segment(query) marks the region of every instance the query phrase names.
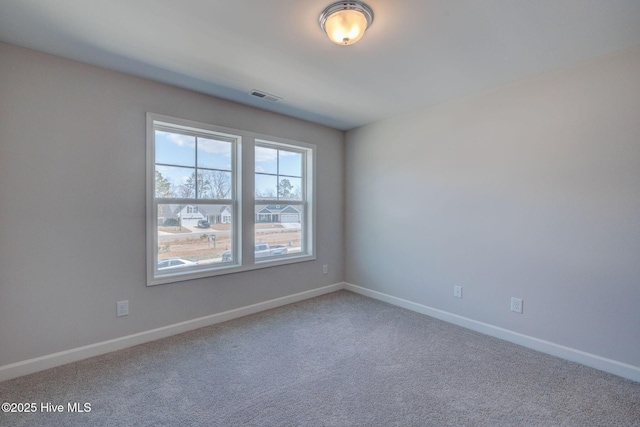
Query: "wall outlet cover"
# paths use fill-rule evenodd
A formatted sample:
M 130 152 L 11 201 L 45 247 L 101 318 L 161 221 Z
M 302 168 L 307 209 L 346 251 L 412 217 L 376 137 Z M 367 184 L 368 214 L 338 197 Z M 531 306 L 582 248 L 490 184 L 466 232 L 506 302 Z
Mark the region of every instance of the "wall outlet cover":
M 117 302 L 117 317 L 125 316 L 129 314 L 129 302 L 130 301 L 126 300 L 125 301 L 121 301 Z
M 454 286 L 454 297 L 461 298 L 462 298 L 462 287 L 460 286 Z
M 511 311 L 514 312 L 522 314 L 523 312 L 523 300 L 519 298 L 512 297 L 511 300 Z

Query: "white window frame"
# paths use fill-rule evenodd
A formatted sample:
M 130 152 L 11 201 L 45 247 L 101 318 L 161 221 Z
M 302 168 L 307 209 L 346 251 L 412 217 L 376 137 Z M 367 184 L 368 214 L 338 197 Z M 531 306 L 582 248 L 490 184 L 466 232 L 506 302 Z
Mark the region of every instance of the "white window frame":
M 147 285 L 149 286 L 228 274 L 301 262 L 316 260 L 316 145 L 276 137 L 177 118 L 154 113 L 147 113 L 147 187 L 146 213 L 147 237 Z M 157 267 L 157 214 L 155 192 L 155 123 L 159 123 L 166 127 L 184 128 L 188 130 L 222 136 L 236 140 L 233 156 L 234 173 L 232 189 L 232 199 L 224 201 L 232 206 L 232 217 L 233 231 L 232 236 L 233 262 L 216 264 L 195 270 L 187 269 L 158 274 Z M 284 149 L 294 149 L 305 154 L 304 166 L 304 222 L 302 232 L 303 244 L 300 252 L 256 260 L 254 256 L 255 234 L 255 143 L 262 144 L 279 145 Z M 171 203 L 196 204 L 203 199 L 172 199 Z M 259 200 L 258 204 L 264 204 L 265 200 Z M 302 204 L 298 200 L 290 204 Z
M 278 209 L 284 206 L 293 206 L 302 205 L 303 213 L 301 220 L 301 252 L 265 257 L 255 262 L 260 265 L 275 262 L 280 262 L 290 258 L 295 259 L 308 254 L 314 254 L 314 231 L 313 226 L 315 217 L 314 212 L 315 203 L 313 203 L 314 188 L 313 184 L 315 180 L 313 176 L 313 157 L 314 151 L 313 147 L 306 144 L 282 142 L 282 140 L 266 139 L 261 138 L 254 140 L 254 148 L 255 146 L 299 153 L 302 155 L 302 189 L 301 200 L 294 200 L 282 199 L 278 197 L 271 199 L 259 199 L 254 197 L 254 203 L 258 205 L 275 205 Z M 280 176 L 279 170 L 277 176 Z
M 206 277 L 219 274 L 223 271 L 235 268 L 239 265 L 239 245 L 242 227 L 241 217 L 238 213 L 242 209 L 240 193 L 242 189 L 241 185 L 241 157 L 242 137 L 232 129 L 151 113 L 147 113 L 147 281 L 147 286 Z M 169 131 L 173 130 L 195 135 L 216 137 L 233 140 L 232 145 L 232 185 L 230 199 L 165 198 L 156 198 L 155 191 L 155 131 L 157 127 Z M 232 206 L 231 248 L 235 262 L 210 264 L 193 268 L 188 268 L 163 271 L 158 271 L 157 267 L 158 259 L 157 204 L 172 204 L 185 205 L 188 212 L 193 210 L 192 205 L 225 204 Z

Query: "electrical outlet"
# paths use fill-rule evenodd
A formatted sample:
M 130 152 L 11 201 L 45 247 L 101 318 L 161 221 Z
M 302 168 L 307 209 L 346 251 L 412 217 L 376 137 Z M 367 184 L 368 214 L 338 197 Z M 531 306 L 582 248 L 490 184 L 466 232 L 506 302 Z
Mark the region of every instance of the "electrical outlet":
M 328 274 L 328 265 L 324 264 L 326 265 L 323 265 L 323 270 L 322 268 L 323 274 Z
M 121 301 L 117 302 L 117 317 L 125 316 L 129 314 L 129 302 L 130 301 L 126 300 L 125 301 Z
M 454 297 L 461 298 L 462 298 L 462 287 L 460 286 L 454 286 Z
M 511 311 L 514 312 L 522 314 L 523 312 L 523 300 L 519 298 L 512 297 L 511 300 Z

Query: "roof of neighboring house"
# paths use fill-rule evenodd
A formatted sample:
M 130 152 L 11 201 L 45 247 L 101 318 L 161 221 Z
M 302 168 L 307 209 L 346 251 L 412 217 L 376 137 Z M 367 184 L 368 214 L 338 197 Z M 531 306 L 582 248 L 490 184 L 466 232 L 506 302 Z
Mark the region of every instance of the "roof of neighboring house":
M 259 205 L 255 204 L 255 214 L 276 214 L 285 213 L 300 214 L 300 212 L 295 206 L 289 205 Z
M 231 214 L 232 210 L 232 207 L 228 205 L 201 205 L 195 203 L 191 204 L 171 204 L 163 205 L 162 214 L 159 216 L 166 218 L 177 218 L 179 212 L 189 206 L 196 207 L 199 214 L 206 216 L 211 215 L 216 215 L 226 213 Z
M 197 207 L 199 213 L 205 216 L 212 215 L 228 214 L 229 216 L 232 212 L 232 206 L 228 205 L 200 205 L 195 203 L 182 205 L 178 204 L 171 204 L 163 205 L 164 207 L 160 216 L 166 218 L 177 218 L 180 211 L 189 206 Z M 255 204 L 255 214 L 299 214 L 301 213 L 299 209 L 292 205 L 261 205 Z
M 228 205 L 198 205 L 198 210 L 205 215 L 217 215 L 225 213 L 231 214 L 232 210 L 232 207 Z
M 162 205 L 162 209 L 159 216 L 165 218 L 173 218 L 177 217 L 175 210 L 175 205 Z

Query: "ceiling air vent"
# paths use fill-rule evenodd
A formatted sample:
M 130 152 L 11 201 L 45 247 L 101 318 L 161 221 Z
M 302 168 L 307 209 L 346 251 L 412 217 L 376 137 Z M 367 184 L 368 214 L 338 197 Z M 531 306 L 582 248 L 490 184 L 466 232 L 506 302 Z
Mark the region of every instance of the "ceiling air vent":
M 256 90 L 251 90 L 250 95 L 266 100 L 274 102 L 276 102 L 282 99 L 282 98 L 277 96 L 260 91 Z

